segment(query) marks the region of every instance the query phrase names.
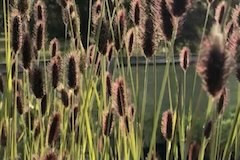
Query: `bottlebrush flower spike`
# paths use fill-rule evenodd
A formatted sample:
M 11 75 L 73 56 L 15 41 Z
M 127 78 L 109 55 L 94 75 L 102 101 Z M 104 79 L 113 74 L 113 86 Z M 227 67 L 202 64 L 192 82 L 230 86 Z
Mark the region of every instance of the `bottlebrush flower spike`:
M 67 74 L 68 81 L 68 85 L 71 89 L 75 89 L 77 85 L 79 73 L 79 61 L 78 63 L 79 58 L 77 57 L 77 53 L 70 53 L 67 60 L 68 65 Z
M 62 60 L 60 56 L 61 55 L 56 55 L 58 56 L 53 57 L 50 62 L 49 66 L 49 70 L 50 74 L 52 87 L 55 89 L 58 87 L 61 80 L 62 70 Z
M 61 100 L 64 106 L 67 107 L 69 106 L 69 96 L 68 92 L 64 89 L 61 89 Z
M 153 8 L 154 18 L 154 22 L 157 29 L 158 34 L 160 34 L 156 36 L 158 37 L 159 36 L 161 40 L 165 40 L 167 41 L 171 40 L 173 32 L 173 31 L 176 27 L 176 23 L 173 16 L 172 15 L 169 11 L 166 2 L 166 0 L 160 0 L 158 1 L 154 1 Z
M 139 25 L 141 20 L 140 21 L 141 16 L 141 12 L 142 10 L 141 1 L 139 0 L 132 0 L 131 3 L 131 11 L 130 9 L 131 20 L 132 20 L 134 24 L 138 26 Z
M 121 78 L 119 78 L 114 82 L 112 91 L 113 101 L 113 105 L 119 115 L 120 116 L 124 116 L 126 111 L 127 104 L 126 95 L 125 86 L 126 88 L 123 78 L 119 77 Z
M 12 34 L 11 36 L 12 48 L 15 54 L 17 54 L 20 49 L 21 49 L 22 43 L 23 35 L 22 20 L 19 12 L 15 10 L 14 10 L 11 16 L 11 34 Z
M 28 0 L 19 0 L 18 3 L 18 8 L 19 12 L 23 15 L 27 15 L 29 11 L 30 5 L 30 1 Z
M 103 135 L 108 136 L 110 136 L 111 133 L 113 128 L 114 122 L 114 115 L 112 110 L 111 110 L 107 112 L 104 112 L 103 116 L 102 125 L 102 131 Z
M 35 65 L 34 65 L 30 72 L 31 83 L 31 87 L 34 94 L 36 98 L 42 99 L 41 98 L 43 97 L 44 93 L 44 87 L 43 72 L 41 68 L 39 66 Z
M 34 27 L 34 36 L 35 44 L 37 51 L 42 50 L 40 49 L 44 48 L 45 38 L 45 24 L 41 21 L 37 21 Z
M 52 116 L 52 120 L 49 127 L 48 142 L 49 144 L 53 144 L 55 142 L 59 135 L 60 127 L 60 113 L 55 113 L 53 117 Z
M 34 17 L 35 21 L 41 21 L 45 23 L 46 23 L 46 7 L 45 3 L 41 0 L 37 0 L 35 4 L 34 5 L 34 10 L 33 14 L 34 12 Z
M 25 35 L 23 37 L 23 43 L 21 51 L 22 53 L 22 61 L 24 69 L 30 69 L 30 67 L 33 55 L 33 50 L 32 41 L 30 37 L 29 33 L 25 33 Z
M 132 29 L 130 29 L 127 33 L 125 43 L 125 45 L 127 49 L 128 56 L 131 56 L 132 52 L 134 48 L 135 38 L 134 30 Z
M 169 110 L 168 110 L 164 112 L 162 116 L 161 126 L 161 130 L 162 134 L 165 139 L 170 141 L 172 139 L 173 135 L 173 113 Z
M 57 38 L 55 38 L 51 40 L 49 50 L 52 57 L 56 56 L 59 52 L 59 42 Z
M 152 17 L 153 16 L 148 16 L 145 20 L 145 21 L 142 27 L 142 44 L 144 53 L 146 57 L 150 57 L 154 54 L 155 50 L 155 35 L 154 31 L 155 31 L 154 27 L 154 23 Z
M 190 53 L 190 49 L 187 47 L 183 47 L 183 48 L 180 53 L 180 65 L 183 70 L 186 71 L 189 66 Z
M 215 98 L 219 97 L 222 91 L 231 72 L 234 65 L 233 57 L 225 50 L 225 46 L 222 34 L 213 35 L 213 34 L 209 37 L 205 38 L 200 49 L 199 56 L 196 68 L 198 73 L 202 79 L 203 84 L 203 88 L 212 96 Z
M 47 95 L 45 94 L 41 100 L 41 114 L 44 115 L 46 113 L 47 109 L 47 103 L 48 105 L 47 100 Z
M 112 77 L 110 73 L 108 71 L 106 74 L 106 85 L 107 93 L 107 97 L 111 97 L 112 93 Z

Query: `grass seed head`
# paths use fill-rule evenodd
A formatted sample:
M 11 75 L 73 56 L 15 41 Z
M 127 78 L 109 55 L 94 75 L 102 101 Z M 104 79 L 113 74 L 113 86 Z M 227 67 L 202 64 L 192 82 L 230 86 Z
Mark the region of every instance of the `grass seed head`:
M 68 92 L 64 89 L 61 89 L 61 100 L 64 106 L 67 107 L 69 106 L 69 96 Z
M 52 86 L 55 90 L 58 87 L 61 80 L 62 70 L 62 57 L 61 59 L 60 55 L 56 55 L 58 56 L 54 56 L 51 60 L 49 66 L 51 81 Z
M 112 77 L 110 73 L 108 71 L 106 74 L 106 83 L 107 97 L 111 97 L 112 93 Z
M 29 69 L 30 69 L 32 59 L 33 55 L 33 50 L 32 41 L 30 36 L 29 33 L 25 33 L 24 37 L 23 38 L 23 43 L 21 51 L 22 53 L 22 61 L 24 69 L 28 70 Z
M 114 108 L 118 111 L 116 112 L 120 115 L 118 116 L 124 116 L 125 114 L 127 104 L 125 87 L 125 83 L 123 79 L 123 78 L 119 77 L 121 78 L 119 78 L 114 82 L 112 90 L 113 102 Z
M 31 87 L 34 94 L 36 98 L 41 99 L 44 95 L 45 91 L 44 90 L 44 86 L 43 73 L 42 69 L 38 66 L 37 65 L 33 65 L 33 67 L 30 72 L 31 83 Z
M 68 81 L 68 85 L 71 89 L 75 89 L 77 85 L 79 73 L 78 69 L 79 65 L 77 55 L 77 53 L 70 53 L 70 55 L 68 57 L 67 61 L 68 65 L 67 68 L 68 66 L 67 73 Z
M 203 83 L 202 82 L 203 87 L 209 94 L 215 98 L 219 97 L 226 83 L 226 81 L 230 74 L 234 65 L 234 63 L 232 55 L 225 50 L 222 34 L 218 35 L 211 35 L 210 37 L 206 37 L 204 40 L 200 49 L 199 56 L 197 64 L 197 71 L 201 78 Z
M 154 1 L 153 9 L 154 17 L 154 22 L 157 29 L 158 35 L 155 36 L 159 36 L 161 40 L 169 41 L 171 40 L 174 29 L 176 29 L 176 23 L 173 16 L 172 15 L 169 10 L 166 3 L 166 0 L 162 0 L 158 1 Z
M 49 130 L 48 139 L 48 143 L 51 145 L 56 141 L 59 135 L 60 129 L 60 113 L 56 113 L 53 115 L 49 128 L 50 126 Z
M 52 57 L 56 56 L 57 54 L 58 52 L 59 54 L 59 42 L 57 38 L 55 38 L 51 40 L 49 48 L 50 53 Z
M 114 122 L 114 115 L 112 111 L 112 110 L 109 111 L 104 113 L 103 116 L 102 127 L 102 131 L 103 135 L 108 136 L 110 136 L 111 133 L 113 128 Z
M 139 25 L 141 20 L 140 21 L 141 15 L 141 13 L 140 13 L 142 10 L 141 1 L 139 0 L 132 0 L 131 2 L 131 6 L 130 15 L 132 20 L 134 24 L 138 26 Z
M 127 34 L 125 42 L 126 44 L 125 45 L 127 49 L 128 56 L 131 56 L 132 54 L 133 48 L 134 50 L 135 36 L 134 31 L 135 30 L 131 29 L 127 32 Z
M 168 110 L 164 112 L 162 116 L 161 126 L 161 130 L 162 134 L 166 141 L 167 140 L 172 140 L 173 134 L 173 113 L 169 110 Z
M 41 102 L 41 114 L 44 115 L 45 115 L 45 114 L 47 110 L 47 94 L 46 94 L 42 97 Z
M 187 47 L 183 47 L 183 48 L 180 53 L 180 65 L 183 70 L 186 71 L 189 66 L 190 53 L 190 49 Z
M 34 10 L 33 14 L 34 12 L 34 17 L 35 21 L 41 21 L 46 22 L 46 6 L 44 2 L 45 1 L 39 0 L 37 0 L 35 4 L 34 5 Z
M 19 0 L 18 3 L 18 8 L 19 12 L 23 15 L 28 15 L 28 14 L 30 7 L 30 0 Z
M 17 54 L 21 48 L 22 44 L 22 41 L 23 37 L 22 39 L 23 34 L 22 21 L 21 17 L 18 11 L 13 11 L 11 19 L 11 34 L 12 34 L 11 36 L 12 48 L 15 54 Z
M 146 57 L 150 57 L 154 54 L 155 50 L 155 45 L 154 28 L 154 24 L 153 20 L 151 16 L 148 16 L 145 21 L 145 23 L 142 30 L 143 30 L 142 37 L 143 35 L 142 40 L 142 44 L 144 53 Z
M 46 28 L 45 30 L 46 25 L 42 22 L 44 21 L 37 21 L 34 27 L 34 36 L 35 44 L 37 51 L 42 50 L 40 49 L 44 48 L 45 38 L 45 32 Z

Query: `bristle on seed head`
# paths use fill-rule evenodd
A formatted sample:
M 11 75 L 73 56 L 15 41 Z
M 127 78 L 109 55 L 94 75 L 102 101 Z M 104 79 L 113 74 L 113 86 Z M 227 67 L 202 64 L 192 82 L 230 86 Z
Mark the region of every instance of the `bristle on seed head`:
M 168 110 L 164 112 L 162 116 L 161 126 L 161 130 L 162 134 L 166 141 L 167 140 L 171 140 L 173 136 L 173 113 L 169 110 Z

